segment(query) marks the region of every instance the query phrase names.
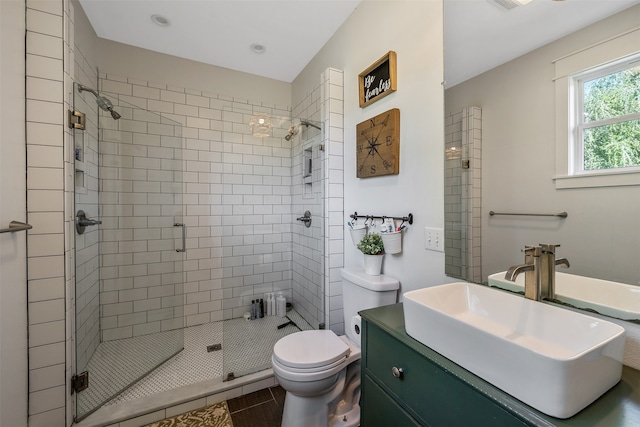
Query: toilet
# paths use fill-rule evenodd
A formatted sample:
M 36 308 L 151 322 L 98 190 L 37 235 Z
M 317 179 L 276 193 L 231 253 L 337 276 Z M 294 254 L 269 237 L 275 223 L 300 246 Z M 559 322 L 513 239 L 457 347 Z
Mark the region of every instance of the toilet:
M 282 427 L 315 427 L 336 426 L 354 427 L 360 424 L 360 360 L 361 356 L 360 317 L 357 313 L 362 310 L 396 303 L 399 284 L 397 280 L 385 275 L 373 276 L 365 274 L 363 270 L 345 268 L 341 270 L 342 280 L 344 322 L 346 334 L 339 336 L 330 330 L 308 330 L 291 334 L 279 340 L 274 346 L 272 357 L 272 364 L 274 375 L 286 392 L 282 423 Z

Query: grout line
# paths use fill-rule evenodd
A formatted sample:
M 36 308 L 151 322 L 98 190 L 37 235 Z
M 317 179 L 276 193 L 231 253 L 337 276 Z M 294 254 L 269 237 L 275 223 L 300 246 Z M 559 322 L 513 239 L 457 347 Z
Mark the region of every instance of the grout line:
M 231 415 L 232 414 L 238 413 L 245 410 L 254 408 L 263 404 L 269 403 L 268 402 L 268 400 L 255 404 L 251 405 L 233 412 L 230 411 Z M 273 400 L 272 398 L 271 400 Z
M 269 387 L 268 389 L 272 397 L 272 399 L 275 405 L 278 406 L 279 406 L 278 402 L 275 396 L 272 391 L 273 387 Z

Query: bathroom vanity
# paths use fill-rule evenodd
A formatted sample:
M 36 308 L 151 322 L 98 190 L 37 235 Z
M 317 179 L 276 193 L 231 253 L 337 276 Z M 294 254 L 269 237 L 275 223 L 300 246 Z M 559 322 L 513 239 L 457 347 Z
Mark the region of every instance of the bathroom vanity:
M 588 407 L 569 419 L 559 419 L 548 416 L 532 408 L 459 366 L 406 334 L 402 303 L 359 312 L 362 317 L 362 377 L 361 422 L 362 427 L 417 426 L 554 426 L 628 427 L 640 425 L 640 371 L 625 366 L 619 383 Z M 425 328 L 439 326 L 424 324 Z

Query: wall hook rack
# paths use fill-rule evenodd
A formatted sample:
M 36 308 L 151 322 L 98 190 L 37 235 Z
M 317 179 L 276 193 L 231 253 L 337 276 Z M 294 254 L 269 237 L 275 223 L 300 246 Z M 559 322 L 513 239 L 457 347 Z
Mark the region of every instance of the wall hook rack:
M 406 216 L 401 217 L 395 216 L 391 216 L 369 215 L 360 215 L 356 212 L 355 212 L 349 216 L 356 221 L 359 218 L 365 218 L 365 220 L 369 220 L 369 219 L 373 220 L 378 219 L 383 220 L 389 218 L 396 220 L 400 220 L 409 224 L 413 224 L 413 215 L 414 214 L 410 213 Z

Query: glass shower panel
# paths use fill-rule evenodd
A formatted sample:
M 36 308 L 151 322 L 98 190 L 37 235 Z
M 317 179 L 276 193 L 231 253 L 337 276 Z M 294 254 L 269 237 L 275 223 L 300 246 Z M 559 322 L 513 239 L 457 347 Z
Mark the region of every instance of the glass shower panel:
M 467 276 L 467 269 L 465 253 L 466 233 L 467 229 L 466 224 L 467 217 L 466 212 L 467 188 L 465 184 L 466 178 L 463 167 L 463 162 L 469 157 L 464 143 L 465 136 L 463 128 L 463 112 L 447 116 L 445 147 L 445 247 L 445 275 L 466 280 Z
M 482 110 L 477 107 L 469 107 L 457 113 L 452 113 L 446 118 L 445 163 L 445 275 L 478 283 L 482 282 L 481 265 L 481 192 L 482 152 Z
M 76 228 L 76 373 L 82 383 L 82 373 L 89 372 L 88 388 L 76 392 L 76 420 L 84 418 L 183 349 L 184 304 L 183 231 L 182 129 L 180 124 L 120 100 L 117 95 L 99 93 L 74 85 L 74 109 L 86 113 L 86 128 L 74 130 L 75 158 L 75 196 L 76 212 L 82 210 L 91 225 Z M 119 118 L 115 119 L 111 112 L 101 110 L 95 100 L 103 95 L 112 102 Z
M 268 144 L 279 144 L 280 150 L 291 150 L 292 177 L 279 179 L 278 186 L 272 186 L 275 178 L 268 176 L 260 178 L 269 185 L 268 191 L 284 196 L 276 198 L 280 203 L 271 207 L 264 205 L 258 208 L 263 213 L 251 231 L 255 234 L 246 237 L 229 253 L 238 254 L 249 254 L 243 258 L 245 265 L 224 269 L 223 288 L 227 283 L 237 285 L 226 290 L 232 296 L 233 314 L 223 322 L 222 346 L 223 358 L 223 380 L 227 381 L 270 368 L 273 347 L 280 338 L 300 330 L 317 329 L 324 320 L 325 216 L 325 156 L 322 131 L 314 127 L 298 125 L 298 129 L 290 140 L 273 138 Z M 271 294 L 276 299 L 281 292 L 286 301 L 285 312 L 281 318 L 275 311 L 270 317 L 266 302 Z M 263 317 L 251 319 L 253 301 L 263 304 Z M 275 157 L 264 161 L 273 162 L 280 160 Z M 306 221 L 305 214 L 308 210 L 310 221 Z M 312 122 L 319 127 L 320 122 Z

